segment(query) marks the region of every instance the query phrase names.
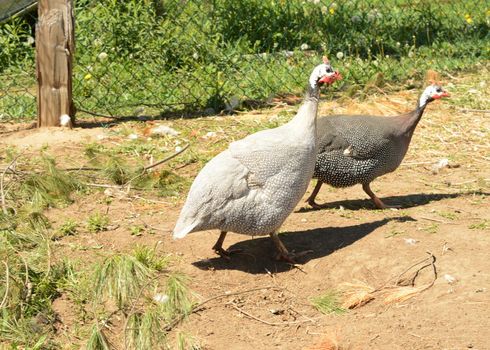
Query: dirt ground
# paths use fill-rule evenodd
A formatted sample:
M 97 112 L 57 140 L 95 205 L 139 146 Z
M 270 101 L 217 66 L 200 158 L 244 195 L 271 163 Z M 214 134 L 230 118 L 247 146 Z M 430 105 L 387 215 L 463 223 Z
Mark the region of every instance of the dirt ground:
M 181 240 L 171 239 L 171 232 L 186 195 L 171 199 L 145 195 L 133 196 L 114 190 L 112 204 L 107 207 L 103 190 L 88 198 L 84 196 L 67 208 L 51 210 L 48 215 L 56 223 L 72 217 L 83 222 L 94 210 L 109 210 L 113 230 L 96 234 L 85 232 L 55 242 L 54 258 L 71 257 L 90 261 L 98 258 L 100 251 L 129 251 L 137 244 L 154 245 L 161 241 L 160 252 L 173 255 L 173 267 L 190 276 L 192 289 L 200 301 L 217 296 L 204 304 L 201 310 L 191 315 L 180 327 L 198 340 L 203 349 L 442 349 L 490 349 L 490 136 L 490 113 L 462 111 L 461 108 L 438 102 L 429 107 L 416 131 L 408 154 L 398 170 L 376 180 L 371 187 L 386 203 L 400 205 L 401 210 L 375 210 L 360 186 L 344 189 L 322 188 L 317 201 L 330 203 L 327 209 L 313 210 L 304 203 L 314 184 L 282 227 L 280 238 L 291 251 L 313 250 L 294 266 L 273 260 L 273 246 L 268 237 L 250 237 L 230 233 L 223 246 L 243 249 L 228 262 L 216 256 L 211 248 L 218 236 L 216 230 L 194 233 Z M 417 92 L 371 97 L 365 102 L 348 101 L 322 102 L 320 114 L 368 111 L 372 114 L 390 115 L 411 109 Z M 310 299 L 329 291 L 345 287 L 347 283 L 376 290 L 374 299 L 367 304 L 340 314 L 324 315 L 311 306 Z M 417 262 L 430 262 L 433 256 L 436 262 L 420 271 L 414 282 L 414 288 L 421 288 L 410 298 L 391 302 L 386 299 L 400 275 Z M 96 140 L 106 129 L 92 128 L 66 132 L 74 136 L 51 144 L 50 152 L 66 155 L 88 140 Z M 65 325 L 60 332 L 60 339 L 70 343 L 82 341 L 74 338 L 71 300 L 61 297 L 54 305 Z M 40 131 L 31 130 L 7 134 L 1 143 L 18 146 L 39 137 L 46 143 L 56 131 Z M 131 235 L 129 226 L 143 224 L 154 229 L 156 234 Z M 244 122 L 257 118 L 257 114 L 234 116 Z M 442 159 L 448 159 L 449 166 L 437 169 L 433 166 Z M 199 170 L 191 166 L 181 171 L 192 177 Z M 261 118 L 268 118 L 277 112 L 273 109 L 261 112 Z M 31 142 L 31 150 L 40 144 Z M 171 124 L 178 129 L 179 120 Z

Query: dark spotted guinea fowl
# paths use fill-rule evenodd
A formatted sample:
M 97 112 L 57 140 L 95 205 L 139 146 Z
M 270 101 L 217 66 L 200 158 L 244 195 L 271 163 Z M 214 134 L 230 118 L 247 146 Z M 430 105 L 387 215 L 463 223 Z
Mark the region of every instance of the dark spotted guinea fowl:
M 316 67 L 310 75 L 307 93 L 304 101 L 293 119 L 280 127 L 260 131 L 230 144 L 228 148 L 208 162 L 194 180 L 173 232 L 174 238 L 182 238 L 192 232 L 214 229 L 222 231 L 213 249 L 219 255 L 227 257 L 230 252 L 221 247 L 228 231 L 249 235 L 270 235 L 278 252 L 277 258 L 293 262 L 293 255 L 289 253 L 278 237 L 277 231 L 305 193 L 314 171 L 317 153 L 316 120 L 320 89 L 323 84 L 329 85 L 341 77 L 338 72 L 334 72 L 326 57 L 323 63 Z
M 315 198 L 323 183 L 339 188 L 362 184 L 363 189 L 373 201 L 376 207 L 382 209 L 390 207 L 374 194 L 370 187 L 370 183 L 378 177 L 393 171 L 400 165 L 408 149 L 414 131 L 423 114 L 428 103 L 450 95 L 438 84 L 432 84 L 425 89 L 419 99 L 416 109 L 406 114 L 390 117 L 356 115 L 352 116 L 345 115 L 321 117 L 317 120 L 318 143 L 318 154 L 313 178 L 318 179 L 316 186 L 307 201 L 313 208 L 320 208 L 324 206 L 316 203 Z

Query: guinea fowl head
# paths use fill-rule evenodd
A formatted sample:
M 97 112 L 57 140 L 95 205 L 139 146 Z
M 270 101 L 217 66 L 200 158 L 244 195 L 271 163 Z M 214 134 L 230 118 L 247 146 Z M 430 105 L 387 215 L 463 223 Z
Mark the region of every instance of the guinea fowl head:
M 426 88 L 422 94 L 419 101 L 419 107 L 423 107 L 424 106 L 428 103 L 433 101 L 437 99 L 440 99 L 444 97 L 449 97 L 450 95 L 447 91 L 443 89 L 440 83 L 434 83 L 434 82 Z
M 325 55 L 323 58 L 323 63 L 315 67 L 310 77 L 309 82 L 312 89 L 314 89 L 324 84 L 330 85 L 337 80 L 341 80 L 343 78 L 338 71 L 334 71 L 327 57 Z

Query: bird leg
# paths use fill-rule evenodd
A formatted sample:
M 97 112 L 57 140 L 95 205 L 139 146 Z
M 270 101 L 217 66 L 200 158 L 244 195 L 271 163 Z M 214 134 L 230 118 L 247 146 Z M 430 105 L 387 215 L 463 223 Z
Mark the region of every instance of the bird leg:
M 275 255 L 276 260 L 281 260 L 287 262 L 291 264 L 296 264 L 295 259 L 295 258 L 299 258 L 309 253 L 311 253 L 314 251 L 310 250 L 309 250 L 297 253 L 289 253 L 287 249 L 282 242 L 278 236 L 276 232 L 274 232 L 269 234 L 277 250 L 277 252 L 276 257 Z
M 217 241 L 213 247 L 212 248 L 216 254 L 217 254 L 226 260 L 231 260 L 230 257 L 231 254 L 236 253 L 242 251 L 241 249 L 237 249 L 231 250 L 230 249 L 226 250 L 222 248 L 222 245 L 226 236 L 227 232 L 225 231 L 221 231 L 220 235 Z
M 384 204 L 384 203 L 380 198 L 376 196 L 372 190 L 370 189 L 370 185 L 368 182 L 367 184 L 363 184 L 362 187 L 366 194 L 368 194 L 377 208 L 380 209 L 396 209 L 401 207 L 399 206 L 391 206 Z
M 317 204 L 315 201 L 315 199 L 323 183 L 318 179 L 315 187 L 309 198 L 308 198 L 306 202 L 313 208 L 316 209 L 320 209 L 326 206 L 324 205 Z

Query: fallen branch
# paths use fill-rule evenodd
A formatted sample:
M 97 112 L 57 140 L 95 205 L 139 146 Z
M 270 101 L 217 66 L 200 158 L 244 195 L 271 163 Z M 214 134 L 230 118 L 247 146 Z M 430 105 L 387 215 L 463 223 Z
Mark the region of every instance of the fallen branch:
M 5 274 L 6 276 L 5 289 L 5 293 L 1 303 L 0 304 L 0 309 L 2 309 L 6 303 L 7 297 L 8 297 L 9 287 L 9 280 L 10 278 L 9 273 L 9 269 L 8 265 L 4 260 L 3 263 L 5 266 L 5 270 L 6 270 Z
M 238 307 L 233 303 L 229 303 L 234 309 L 246 316 L 257 321 L 265 324 L 271 326 L 281 326 L 290 325 L 308 322 L 313 322 L 313 320 L 309 318 L 305 320 L 297 321 L 281 322 L 283 323 L 270 322 L 263 320 L 243 310 Z
M 14 157 L 13 159 L 4 170 L 1 175 L 0 178 L 0 200 L 2 207 L 3 212 L 6 216 L 8 214 L 6 205 L 4 188 L 4 184 L 5 176 L 7 172 L 21 155 L 23 154 L 21 153 Z
M 459 111 L 465 113 L 490 113 L 490 110 L 473 109 L 461 108 L 459 108 Z
M 197 312 L 201 310 L 204 305 L 209 302 L 214 300 L 232 296 L 238 295 L 255 291 L 259 290 L 274 289 L 280 291 L 284 290 L 276 286 L 267 286 L 265 287 L 259 287 L 242 291 L 227 293 L 220 294 L 206 299 L 193 307 L 189 313 L 185 315 L 181 315 L 173 321 L 164 327 L 165 331 L 169 332 L 171 330 L 181 322 L 185 317 Z
M 175 153 L 155 163 L 144 167 L 142 171 L 146 171 L 155 167 L 172 159 L 180 154 L 186 150 L 190 145 L 188 142 L 182 149 Z

